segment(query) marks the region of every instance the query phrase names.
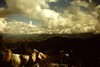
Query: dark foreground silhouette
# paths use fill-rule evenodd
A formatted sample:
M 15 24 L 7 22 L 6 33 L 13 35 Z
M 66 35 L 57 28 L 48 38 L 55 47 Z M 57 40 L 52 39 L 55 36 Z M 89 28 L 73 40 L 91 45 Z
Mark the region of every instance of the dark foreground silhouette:
M 14 51 L 12 52 L 19 53 L 23 53 L 27 52 L 27 50 L 29 51 L 27 48 L 33 49 L 34 48 L 38 50 L 43 52 L 52 51 L 52 55 L 54 55 L 61 50 L 65 50 L 67 53 L 71 50 L 73 51 L 73 55 L 74 55 L 76 59 L 79 59 L 77 60 L 81 63 L 82 67 L 100 67 L 100 45 L 99 47 L 100 43 L 100 35 L 93 35 L 92 37 L 86 38 L 81 39 L 83 38 L 70 38 L 64 37 L 64 38 L 59 36 L 53 37 L 46 40 L 40 41 L 23 42 L 11 43 L 2 43 L 1 45 L 2 49 L 1 47 L 1 50 L 5 49 L 10 48 Z M 2 38 L 1 41 L 2 42 Z

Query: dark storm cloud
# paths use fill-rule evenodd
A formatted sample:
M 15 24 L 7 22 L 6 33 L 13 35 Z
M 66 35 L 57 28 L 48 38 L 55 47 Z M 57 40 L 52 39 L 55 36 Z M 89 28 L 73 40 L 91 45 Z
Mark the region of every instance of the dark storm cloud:
M 93 2 L 94 2 L 98 5 L 100 5 L 100 0 L 93 0 Z
M 0 7 L 6 7 L 6 1 L 4 0 L 0 0 Z

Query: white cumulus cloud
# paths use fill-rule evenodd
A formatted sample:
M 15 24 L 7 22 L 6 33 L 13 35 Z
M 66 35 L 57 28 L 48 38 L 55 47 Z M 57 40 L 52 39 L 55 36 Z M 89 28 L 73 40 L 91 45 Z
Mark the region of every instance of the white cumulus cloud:
M 84 1 L 77 2 L 73 1 L 70 6 L 69 6 L 62 11 L 62 13 L 58 12 L 55 11 L 50 9 L 48 3 L 48 1 L 46 0 L 27 0 L 29 1 L 25 0 L 6 0 L 8 7 L 9 8 L 0 8 L 0 13 L 1 17 L 5 18 L 12 14 L 18 14 L 16 13 L 24 15 L 30 18 L 34 18 L 39 20 L 43 22 L 41 26 L 42 27 L 38 27 L 34 25 L 22 22 L 15 21 L 7 22 L 5 24 L 5 20 L 1 20 L 0 18 L 2 24 L 6 25 L 6 26 L 1 28 L 0 30 L 4 29 L 3 31 L 7 33 L 15 33 L 19 34 L 24 33 L 29 34 L 32 33 L 30 34 L 42 33 L 40 34 L 45 33 L 51 34 L 53 33 L 62 34 L 69 33 L 73 34 L 71 33 L 83 33 L 92 32 L 96 33 L 99 32 L 100 34 L 100 24 L 98 18 L 99 17 L 100 17 L 99 13 L 98 13 L 99 11 L 100 10 L 95 7 L 97 6 L 92 7 L 94 6 Z M 49 2 L 53 1 L 53 2 L 57 0 L 49 0 Z M 88 6 L 83 6 L 86 4 Z M 87 10 L 84 10 L 85 9 Z M 15 25 L 17 26 L 14 26 Z

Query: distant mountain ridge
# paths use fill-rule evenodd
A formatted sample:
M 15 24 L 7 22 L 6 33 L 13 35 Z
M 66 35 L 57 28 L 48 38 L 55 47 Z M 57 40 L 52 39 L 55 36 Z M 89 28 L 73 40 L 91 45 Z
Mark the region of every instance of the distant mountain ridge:
M 5 42 L 9 42 L 7 43 L 11 42 L 15 42 L 13 43 L 20 42 L 28 42 L 37 41 L 41 41 L 46 40 L 53 37 L 59 37 L 63 38 L 76 39 L 83 39 L 96 38 L 100 38 L 100 34 L 95 34 L 87 33 L 84 33 L 80 34 L 5 34 L 1 35 L 2 37 L 2 41 Z

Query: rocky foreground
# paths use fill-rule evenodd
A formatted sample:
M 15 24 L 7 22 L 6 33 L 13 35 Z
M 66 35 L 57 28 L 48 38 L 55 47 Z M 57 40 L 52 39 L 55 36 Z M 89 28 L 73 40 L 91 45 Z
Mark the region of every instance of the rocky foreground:
M 79 35 L 72 36 L 74 35 L 70 36 L 72 35 L 67 35 L 66 37 L 56 36 L 47 36 L 43 37 L 41 35 L 41 37 L 39 36 L 42 40 L 39 41 L 39 38 L 37 38 L 38 41 L 35 40 L 27 41 L 28 39 L 25 41 L 27 42 L 23 41 L 18 40 L 20 41 L 14 40 L 17 42 L 13 42 L 9 41 L 11 39 L 9 38 L 8 38 L 9 40 L 5 39 L 5 42 L 2 38 L 1 36 L 1 49 L 5 49 L 10 48 L 13 50 L 14 50 L 15 53 L 20 53 L 26 50 L 28 53 L 31 49 L 35 48 L 40 51 L 45 52 L 50 52 L 51 50 L 51 54 L 54 55 L 61 50 L 65 50 L 66 52 L 70 52 L 68 51 L 73 50 L 73 52 L 75 56 L 75 58 L 77 58 L 84 67 L 99 67 L 100 65 L 100 46 L 99 48 L 100 40 L 100 36 L 99 34 L 95 35 L 91 34 L 88 34 L 88 36 L 82 35 L 82 39 Z M 47 39 L 42 39 L 42 38 L 46 38 Z M 20 51 L 17 51 L 18 50 Z

